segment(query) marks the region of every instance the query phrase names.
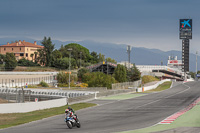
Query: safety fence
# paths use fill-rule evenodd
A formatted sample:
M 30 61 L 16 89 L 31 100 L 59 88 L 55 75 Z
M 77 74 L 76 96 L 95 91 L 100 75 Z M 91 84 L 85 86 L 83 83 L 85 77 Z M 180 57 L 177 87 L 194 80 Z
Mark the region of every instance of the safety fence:
M 71 93 L 78 93 L 78 91 L 76 92 L 75 91 L 71 92 L 68 92 L 69 96 L 68 94 L 69 97 L 62 97 L 55 99 L 44 101 L 29 102 L 21 103 L 14 103 L 4 104 L 0 104 L 0 109 L 1 107 L 0 113 L 20 113 L 27 112 L 44 109 L 50 108 L 63 106 L 67 104 L 72 104 L 76 103 L 85 102 L 97 98 L 105 96 L 118 94 L 123 93 L 135 92 L 137 90 L 133 89 L 124 89 L 120 90 L 111 90 L 96 92 L 88 92 L 84 95 L 78 94 L 73 94 Z M 39 94 L 41 95 L 36 95 L 41 97 L 43 96 L 47 96 L 45 95 Z M 4 89 L 4 96 L 8 90 L 5 91 Z M 1 95 L 2 93 L 2 89 L 0 93 Z M 27 92 L 28 95 L 31 92 Z M 57 94 L 63 94 L 58 92 Z M 26 94 L 25 92 L 24 94 Z M 70 95 L 70 93 L 72 94 Z M 31 95 L 32 97 L 32 94 Z
M 19 87 L 31 85 L 36 85 L 40 83 L 42 81 L 46 82 L 47 83 L 53 83 L 55 80 L 55 75 L 45 75 L 47 76 L 43 76 L 34 78 L 12 78 L 6 79 L 4 78 L 0 79 L 0 87 L 16 87 L 14 88 Z
M 135 88 L 135 89 L 141 85 L 141 80 L 137 80 L 139 81 L 132 82 L 128 82 L 118 83 L 112 84 L 112 89 L 122 89 Z
M 15 88 L 0 88 L 0 98 L 5 99 L 9 101 L 19 102 L 34 101 L 36 97 L 38 101 L 49 100 L 56 99 L 64 97 L 72 98 L 70 97 L 77 97 L 92 94 L 96 93 L 95 92 L 85 91 L 72 91 L 68 90 L 54 89 L 33 89 Z

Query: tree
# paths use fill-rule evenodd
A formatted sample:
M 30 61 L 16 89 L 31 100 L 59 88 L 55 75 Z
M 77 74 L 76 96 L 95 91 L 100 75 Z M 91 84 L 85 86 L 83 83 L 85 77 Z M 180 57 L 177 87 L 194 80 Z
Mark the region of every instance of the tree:
M 105 61 L 117 64 L 117 63 L 118 62 L 113 59 L 109 57 L 105 59 L 107 60 Z
M 127 80 L 127 79 L 126 75 L 127 77 L 126 72 L 126 68 L 122 65 L 118 64 L 117 67 L 116 69 L 115 67 L 114 74 L 114 78 L 119 82 L 126 82 Z
M 68 57 L 64 57 L 66 58 L 58 59 L 54 62 L 55 67 L 61 69 L 68 69 L 69 67 L 69 58 Z M 76 67 L 76 63 L 75 59 L 71 58 L 70 60 L 71 64 L 70 68 L 71 66 L 71 70 L 72 69 Z
M 75 43 L 71 43 L 66 45 L 63 47 L 62 45 L 61 48 L 59 50 L 62 54 L 63 57 L 69 57 L 69 53 L 70 53 L 68 50 L 70 48 L 72 49 L 71 54 L 71 57 L 75 59 L 76 60 L 80 59 L 81 57 L 81 59 L 86 61 L 86 62 L 90 60 L 91 58 L 91 57 L 90 53 L 88 49 L 84 47 L 79 44 Z
M 17 61 L 13 53 L 6 53 L 5 64 L 5 69 L 10 70 L 16 69 L 15 68 L 17 65 Z
M 37 50 L 39 57 L 37 57 L 37 61 L 35 62 L 38 62 L 43 65 L 45 64 L 45 59 L 46 59 L 45 55 L 46 57 L 44 49 L 39 49 Z
M 195 78 L 195 73 L 191 71 L 190 73 L 189 71 L 189 76 L 190 74 L 192 78 Z M 200 71 L 196 72 L 199 74 L 198 72 Z
M 19 60 L 18 61 L 18 66 L 38 66 L 40 65 L 32 61 L 28 60 L 24 58 L 23 58 Z
M 99 57 L 97 53 L 98 52 L 93 52 L 95 51 L 91 52 L 90 56 L 91 54 L 91 58 L 92 57 L 90 62 L 93 64 L 95 64 L 99 62 Z
M 100 53 L 99 54 L 99 62 L 101 62 L 105 61 L 105 56 Z
M 33 60 L 33 58 L 34 54 L 31 54 L 30 57 L 32 57 L 32 62 Z
M 85 83 L 87 83 L 89 87 L 108 87 L 106 88 L 111 89 L 113 83 L 115 83 L 115 79 L 110 75 L 105 74 L 101 72 L 94 72 L 92 73 L 85 73 L 83 76 L 83 80 L 87 82 Z
M 6 55 L 0 54 L 0 64 L 3 64 L 4 60 L 5 62 L 6 56 Z
M 62 57 L 62 55 L 60 51 L 56 49 L 57 50 L 54 50 L 52 54 L 53 55 L 52 64 L 51 62 L 52 66 L 56 67 L 56 64 L 57 60 L 61 59 Z
M 80 68 L 82 69 L 79 69 L 78 73 L 77 77 L 78 75 L 78 80 L 81 81 L 82 81 L 83 77 L 84 74 L 89 72 L 89 70 L 85 68 Z
M 39 52 L 34 52 L 35 58 L 35 63 L 39 62 L 38 61 L 37 57 L 38 53 Z
M 130 77 L 130 81 L 133 81 L 131 82 L 135 81 L 140 80 L 141 76 L 141 73 L 140 72 L 134 64 L 133 66 L 130 71 L 131 71 Z
M 51 66 L 52 60 L 52 53 L 54 49 L 55 44 L 52 44 L 52 42 L 50 36 L 47 40 L 47 36 L 46 38 L 45 36 L 41 43 L 44 47 L 43 49 L 45 54 L 45 58 L 46 56 L 45 61 L 45 66 Z

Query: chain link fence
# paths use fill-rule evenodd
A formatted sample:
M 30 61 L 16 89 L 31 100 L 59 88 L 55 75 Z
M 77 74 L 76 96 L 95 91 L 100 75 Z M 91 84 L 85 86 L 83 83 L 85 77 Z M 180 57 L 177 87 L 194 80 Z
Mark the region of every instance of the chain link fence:
M 141 85 L 141 80 L 137 80 L 139 81 L 132 82 L 128 82 L 118 83 L 112 84 L 112 89 L 128 89 L 129 87 L 135 89 Z
M 50 75 L 41 77 L 33 78 L 15 78 L 3 79 L 5 78 L 0 79 L 0 87 L 15 87 L 13 88 L 19 87 L 31 85 L 36 85 L 40 83 L 42 81 L 46 82 L 47 83 L 51 83 L 55 82 L 55 80 L 56 76 L 54 75 Z
M 0 98 L 3 99 L 7 100 L 9 104 L 10 103 L 17 103 L 32 102 L 36 100 L 37 98 L 37 101 L 43 101 L 55 99 L 62 98 L 62 96 L 52 96 L 44 95 L 32 94 L 34 93 L 30 90 L 24 90 L 23 86 L 22 88 L 16 88 L 14 91 L 9 88 L 4 89 L 0 90 Z

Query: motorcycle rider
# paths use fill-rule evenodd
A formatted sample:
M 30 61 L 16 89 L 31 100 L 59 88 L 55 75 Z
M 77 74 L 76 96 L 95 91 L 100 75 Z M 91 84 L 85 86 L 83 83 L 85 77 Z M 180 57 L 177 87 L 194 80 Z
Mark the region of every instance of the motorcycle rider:
M 70 117 L 74 119 L 75 120 L 77 120 L 77 117 L 75 113 L 74 115 L 74 111 L 71 107 L 67 107 L 69 108 L 65 110 L 65 118 Z

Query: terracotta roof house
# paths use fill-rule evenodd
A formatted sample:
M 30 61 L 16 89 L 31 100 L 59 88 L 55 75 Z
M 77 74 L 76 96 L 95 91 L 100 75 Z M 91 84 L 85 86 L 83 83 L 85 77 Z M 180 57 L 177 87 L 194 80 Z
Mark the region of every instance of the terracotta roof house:
M 24 41 L 19 40 L 18 42 L 10 43 L 12 44 L 8 43 L 5 45 L 1 45 L 0 48 L 0 54 L 6 54 L 7 52 L 11 53 L 15 53 L 14 54 L 17 60 L 24 58 L 28 59 L 29 60 L 35 60 L 35 56 L 37 56 L 33 53 L 38 51 L 36 50 L 39 49 L 44 48 L 43 46 L 37 45 L 36 41 L 33 42 L 35 43 L 26 42 L 23 40 Z M 33 57 L 30 56 L 33 54 Z

